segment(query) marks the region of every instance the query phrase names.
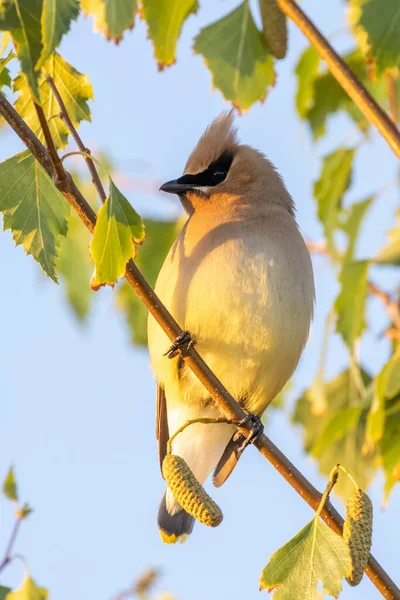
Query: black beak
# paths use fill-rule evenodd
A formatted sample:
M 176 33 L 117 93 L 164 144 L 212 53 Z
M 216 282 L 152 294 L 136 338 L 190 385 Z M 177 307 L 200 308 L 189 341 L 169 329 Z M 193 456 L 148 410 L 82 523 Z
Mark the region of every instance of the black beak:
M 193 189 L 193 184 L 191 184 L 179 183 L 179 180 L 172 180 L 163 184 L 159 189 L 162 191 L 173 194 L 183 194 L 188 191 L 188 190 Z

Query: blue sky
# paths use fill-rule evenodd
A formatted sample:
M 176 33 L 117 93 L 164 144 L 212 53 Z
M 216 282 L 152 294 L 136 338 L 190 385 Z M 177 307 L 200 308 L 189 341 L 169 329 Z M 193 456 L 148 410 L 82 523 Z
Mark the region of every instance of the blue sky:
M 215 531 L 198 525 L 188 543 L 171 547 L 160 543 L 155 514 L 164 488 L 158 468 L 154 426 L 155 387 L 146 350 L 131 347 L 122 315 L 115 310 L 112 290 L 100 290 L 86 327 L 79 327 L 66 305 L 62 287 L 44 279 L 34 261 L 14 246 L 9 232 L 0 233 L 1 314 L 0 365 L 0 475 L 14 462 L 22 499 L 29 501 L 36 510 L 23 526 L 15 549 L 26 557 L 35 581 L 50 589 L 53 600 L 92 598 L 108 600 L 149 566 L 159 567 L 164 573 L 159 587 L 181 600 L 259 598 L 258 576 L 272 553 L 312 519 L 312 512 L 253 447 L 249 449 L 228 484 L 212 494 L 224 511 L 224 522 Z M 204 127 L 227 105 L 219 92 L 212 92 L 210 75 L 199 56 L 192 56 L 191 41 L 200 28 L 231 10 L 238 2 L 204 0 L 197 16 L 188 19 L 179 43 L 177 65 L 158 74 L 143 22 L 139 21 L 117 48 L 92 32 L 91 21 L 80 19 L 63 43 L 60 53 L 80 71 L 89 74 L 97 100 L 92 106 L 92 124 L 84 124 L 80 131 L 88 147 L 109 152 L 126 178 L 162 181 L 177 177 Z M 241 139 L 263 151 L 278 168 L 296 202 L 300 227 L 306 237 L 317 241 L 322 235 L 312 196 L 313 180 L 319 175 L 320 157 L 345 139 L 356 143 L 359 137 L 345 116 L 331 122 L 328 136 L 317 146 L 312 144 L 308 131 L 295 115 L 293 66 L 307 42 L 291 25 L 289 58 L 277 65 L 279 80 L 264 104 L 258 104 L 237 120 Z M 314 261 L 317 293 L 316 316 L 311 337 L 295 379 L 291 397 L 310 384 L 317 368 L 323 322 L 337 291 L 334 275 L 322 258 Z M 383 478 L 379 475 L 370 491 L 375 508 L 374 554 L 393 577 L 399 576 L 398 555 L 400 492 L 394 490 L 387 511 L 380 510 Z M 358 152 L 354 184 L 347 200 L 358 200 L 396 177 L 396 161 L 386 144 L 374 133 L 371 142 Z M 325 484 L 314 463 L 302 453 L 300 433 L 288 425 L 287 413 L 272 414 L 267 430 L 273 440 L 320 490 Z M 373 206 L 366 221 L 358 256 L 371 256 L 382 244 L 398 199 L 393 189 Z M 350 48 L 341 2 L 306 1 L 302 5 L 326 34 L 335 34 L 334 43 L 341 49 Z M 386 320 L 378 301 L 372 300 L 367 309 L 373 332 L 362 341 L 362 362 L 376 372 L 387 358 L 388 342 L 378 337 Z M 127 185 L 125 191 L 132 204 L 144 215 L 166 217 L 179 214 L 178 201 L 161 194 L 135 192 Z M 336 336 L 329 347 L 328 376 L 333 376 L 347 363 L 346 351 Z M 341 599 L 372 600 L 380 596 L 367 578 L 357 589 L 344 588 Z M 11 504 L 0 498 L 0 548 L 4 548 L 13 521 Z M 12 131 L 3 130 L 0 137 L 0 160 L 8 157 L 22 148 Z M 3 584 L 16 585 L 23 575 L 18 563 L 5 570 Z M 375 277 L 389 289 L 395 289 L 399 276 L 390 270 Z

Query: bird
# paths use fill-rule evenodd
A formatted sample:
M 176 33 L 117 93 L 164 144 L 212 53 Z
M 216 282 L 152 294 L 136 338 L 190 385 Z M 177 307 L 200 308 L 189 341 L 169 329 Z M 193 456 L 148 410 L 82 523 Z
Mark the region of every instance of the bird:
M 315 292 L 311 259 L 295 219 L 294 203 L 275 167 L 263 154 L 252 147 L 239 142 L 232 110 L 220 114 L 206 129 L 188 159 L 182 175 L 162 185 L 160 191 L 178 195 L 186 215 L 186 219 L 164 262 L 156 281 L 155 292 L 186 334 L 173 344 L 150 313 L 148 323 L 148 342 L 151 365 L 157 384 L 156 428 L 160 466 L 166 454 L 168 438 L 188 420 L 199 418 L 222 418 L 222 412 L 210 394 L 185 363 L 178 349 L 182 341 L 196 344 L 196 349 L 217 377 L 249 415 L 259 418 L 295 371 L 308 337 L 313 316 Z M 209 424 L 196 423 L 186 427 L 172 442 L 172 453 L 183 458 L 202 485 L 213 472 L 213 483 L 218 488 L 228 479 L 247 444 L 234 425 L 225 423 Z M 167 487 L 158 510 L 158 525 L 162 540 L 166 543 L 184 542 L 193 530 L 194 520 L 176 501 L 171 491 Z

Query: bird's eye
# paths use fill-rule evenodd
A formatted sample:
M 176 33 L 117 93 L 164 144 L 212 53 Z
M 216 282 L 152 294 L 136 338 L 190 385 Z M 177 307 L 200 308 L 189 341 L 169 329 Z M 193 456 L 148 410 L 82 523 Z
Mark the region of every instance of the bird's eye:
M 226 173 L 225 171 L 217 170 L 213 172 L 212 177 L 213 181 L 218 184 L 219 183 L 221 183 L 226 177 Z

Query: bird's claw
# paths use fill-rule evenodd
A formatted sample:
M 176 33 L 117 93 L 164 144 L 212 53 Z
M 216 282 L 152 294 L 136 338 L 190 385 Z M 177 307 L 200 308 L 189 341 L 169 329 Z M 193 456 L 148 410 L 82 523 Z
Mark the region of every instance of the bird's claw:
M 264 426 L 262 422 L 260 417 L 252 413 L 248 413 L 245 418 L 240 421 L 237 425 L 239 426 L 250 425 L 250 431 L 248 437 L 245 438 L 242 444 L 238 450 L 240 453 L 249 445 L 255 443 L 258 438 L 262 435 L 264 430 Z
M 178 335 L 168 350 L 164 355 L 171 359 L 175 357 L 183 347 L 187 351 L 195 344 L 195 340 L 193 339 L 188 331 L 184 331 Z

